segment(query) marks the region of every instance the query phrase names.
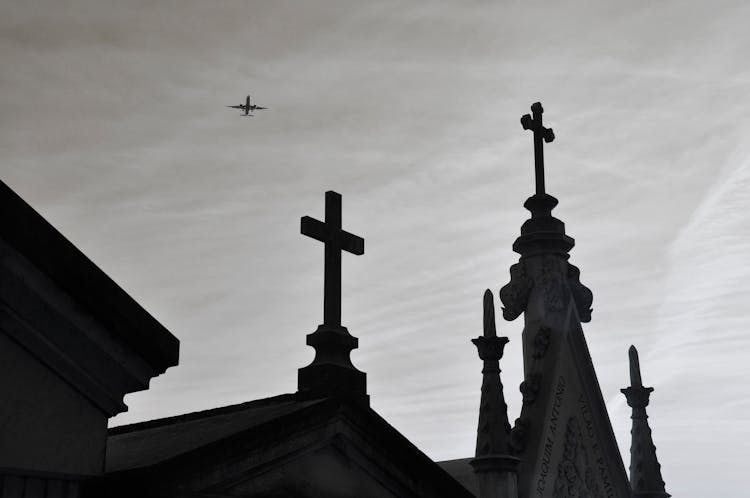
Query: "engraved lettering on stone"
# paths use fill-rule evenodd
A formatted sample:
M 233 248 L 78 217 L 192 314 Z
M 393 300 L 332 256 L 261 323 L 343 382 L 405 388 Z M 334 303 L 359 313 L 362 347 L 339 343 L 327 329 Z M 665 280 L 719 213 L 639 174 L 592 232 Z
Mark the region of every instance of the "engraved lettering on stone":
M 556 385 L 554 395 L 550 418 L 547 425 L 548 428 L 543 450 L 539 477 L 536 484 L 536 492 L 538 496 L 542 497 L 546 486 L 546 481 L 549 474 L 553 448 L 557 431 L 561 408 L 566 387 L 566 382 L 564 377 L 560 376 Z
M 597 474 L 603 486 L 606 498 L 611 498 L 615 496 L 614 488 L 611 481 L 608 467 L 597 438 L 592 414 L 589 408 L 584 395 L 581 394 L 578 401 L 580 413 L 584 423 L 585 429 L 585 434 L 588 440 L 591 449 L 594 455 Z

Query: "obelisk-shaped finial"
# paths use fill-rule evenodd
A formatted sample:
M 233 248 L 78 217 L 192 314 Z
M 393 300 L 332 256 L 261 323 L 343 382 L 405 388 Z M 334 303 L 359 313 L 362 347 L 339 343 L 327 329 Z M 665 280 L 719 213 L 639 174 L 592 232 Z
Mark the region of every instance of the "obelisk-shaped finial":
M 504 348 L 508 341 L 508 337 L 497 337 L 496 332 L 494 306 L 492 293 L 489 289 L 485 291 L 483 302 L 483 335 L 471 340 L 477 347 L 480 359 L 483 360 L 483 377 L 475 458 L 470 462 L 474 469 L 479 483 L 479 498 L 517 498 L 517 478 L 516 471 L 519 459 L 510 454 L 510 428 L 500 375 L 499 361 L 502 357 Z
M 665 498 L 672 496 L 665 491 L 665 484 L 662 478 L 660 467 L 658 462 L 646 411 L 649 401 L 650 394 L 654 389 L 650 387 L 643 387 L 637 349 L 631 345 L 629 349 L 629 357 L 631 386 L 621 390 L 626 397 L 628 405 L 632 407 L 632 414 L 630 480 L 633 498 Z
M 643 387 L 641 378 L 640 367 L 637 349 L 632 345 L 631 345 L 629 349 L 629 363 L 630 371 L 631 387 L 636 387 L 641 388 Z M 646 403 L 648 405 L 648 399 Z

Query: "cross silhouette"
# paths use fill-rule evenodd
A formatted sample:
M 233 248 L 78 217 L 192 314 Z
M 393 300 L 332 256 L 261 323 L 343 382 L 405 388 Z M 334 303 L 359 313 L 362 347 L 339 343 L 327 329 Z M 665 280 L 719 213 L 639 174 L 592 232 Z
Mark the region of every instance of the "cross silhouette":
M 537 102 L 531 105 L 533 117 L 528 114 L 522 116 L 521 121 L 523 129 L 532 130 L 534 135 L 535 166 L 536 188 L 536 195 L 545 195 L 544 173 L 543 140 L 548 143 L 553 141 L 555 137 L 552 129 L 543 127 L 542 118 L 543 109 L 541 103 Z
M 357 255 L 364 255 L 364 239 L 342 230 L 342 198 L 340 194 L 333 191 L 327 191 L 325 205 L 325 223 L 308 216 L 301 217 L 301 233 L 324 243 L 325 249 L 324 276 L 324 325 L 339 327 L 341 323 L 341 250 Z

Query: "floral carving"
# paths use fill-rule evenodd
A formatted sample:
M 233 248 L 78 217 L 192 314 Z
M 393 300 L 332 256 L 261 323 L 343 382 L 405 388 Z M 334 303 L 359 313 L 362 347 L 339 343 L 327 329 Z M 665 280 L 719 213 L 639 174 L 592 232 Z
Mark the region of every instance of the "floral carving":
M 540 387 L 541 374 L 532 374 L 520 384 L 520 390 L 522 394 L 522 403 L 525 405 L 533 404 L 537 397 Z
M 541 286 L 545 309 L 551 312 L 557 312 L 562 311 L 564 307 L 563 286 L 563 279 L 558 269 L 559 265 L 559 258 L 548 255 L 545 255 L 542 261 L 539 278 L 539 285 Z
M 566 432 L 566 436 L 563 453 L 563 457 L 558 466 L 558 472 L 554 487 L 554 498 L 596 498 L 603 496 L 600 491 L 598 483 L 595 477 L 595 473 L 591 467 L 586 449 L 582 441 L 582 434 L 579 423 L 575 417 L 571 417 L 568 421 Z
M 529 426 L 529 421 L 525 418 L 517 418 L 513 428 L 511 431 L 509 445 L 512 454 L 518 455 L 522 453 L 525 447 Z
M 533 281 L 527 274 L 524 262 L 520 261 L 510 267 L 511 281 L 500 289 L 499 296 L 503 305 L 503 318 L 509 321 L 515 320 L 526 308 L 529 294 L 533 286 Z
M 550 341 L 551 329 L 545 326 L 541 326 L 538 331 L 534 338 L 534 349 L 532 355 L 533 359 L 541 359 L 544 355 L 549 347 Z

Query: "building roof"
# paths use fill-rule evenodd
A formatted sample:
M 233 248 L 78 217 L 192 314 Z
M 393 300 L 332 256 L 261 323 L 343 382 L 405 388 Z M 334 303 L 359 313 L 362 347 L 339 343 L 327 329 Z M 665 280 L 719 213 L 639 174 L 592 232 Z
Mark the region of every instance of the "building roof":
M 461 459 L 457 459 L 437 462 L 438 465 L 471 492 L 477 496 L 479 496 L 479 484 L 473 468 L 469 462 L 474 458 L 463 458 Z
M 313 433 L 311 451 L 316 452 L 323 433 L 337 446 L 354 432 L 362 436 L 355 445 L 357 450 L 381 462 L 386 458 L 389 465 L 408 476 L 412 483 L 408 486 L 428 486 L 430 496 L 470 497 L 474 495 L 430 459 L 367 405 L 338 397 L 311 399 L 295 394 L 285 394 L 278 396 L 215 409 L 113 428 L 109 432 L 106 461 L 106 478 L 97 489 L 103 492 L 126 483 L 144 482 L 159 487 L 161 481 L 196 465 L 205 468 L 215 465 L 226 467 L 222 462 L 231 462 L 255 448 L 265 455 L 262 462 L 254 462 L 256 467 L 268 468 L 280 464 L 282 456 L 270 456 L 269 448 L 275 448 L 274 452 L 287 446 L 292 455 L 303 454 L 306 450 L 296 444 L 300 434 Z M 320 427 L 328 427 L 321 434 Z
M 0 209 L 5 217 L 0 226 L 0 237 L 64 290 L 110 332 L 144 358 L 155 372 L 162 373 L 169 367 L 177 365 L 179 356 L 179 341 L 163 326 L 77 248 L 11 189 L 0 180 Z
M 106 459 L 106 472 L 117 472 L 147 467 L 162 463 L 201 448 L 209 444 L 221 441 L 269 422 L 273 422 L 287 415 L 320 403 L 321 400 L 296 401 L 294 395 L 287 394 L 214 409 L 116 427 L 109 430 Z

